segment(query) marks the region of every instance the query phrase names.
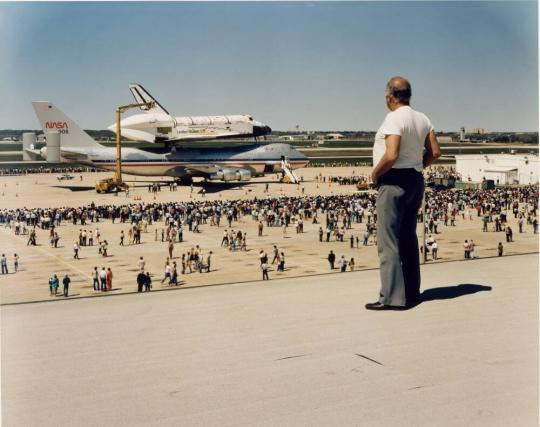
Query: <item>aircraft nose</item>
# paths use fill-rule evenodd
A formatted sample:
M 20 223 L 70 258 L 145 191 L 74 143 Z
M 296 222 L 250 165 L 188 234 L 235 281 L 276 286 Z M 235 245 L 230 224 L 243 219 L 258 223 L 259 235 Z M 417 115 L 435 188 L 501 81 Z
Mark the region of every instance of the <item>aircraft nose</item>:
M 270 127 L 265 125 L 260 125 L 262 126 L 254 126 L 253 129 L 254 136 L 263 136 L 271 133 L 272 129 Z
M 308 160 L 308 156 L 305 154 L 296 150 L 301 160 Z

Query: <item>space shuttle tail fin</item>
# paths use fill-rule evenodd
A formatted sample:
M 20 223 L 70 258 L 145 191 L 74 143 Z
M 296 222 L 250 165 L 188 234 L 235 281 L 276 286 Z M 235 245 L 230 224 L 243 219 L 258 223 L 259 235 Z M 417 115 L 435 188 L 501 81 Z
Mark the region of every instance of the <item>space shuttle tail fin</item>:
M 61 136 L 61 144 L 62 148 L 99 148 L 103 147 L 99 144 L 83 130 L 72 120 L 50 102 L 36 101 L 32 102 L 35 112 L 44 132 L 59 132 Z
M 152 103 L 152 107 L 142 106 L 141 105 L 140 109 L 146 112 L 155 113 L 160 113 L 169 114 L 167 110 L 154 98 L 150 94 L 143 86 L 137 83 L 133 83 L 128 86 L 137 103 L 141 104 L 144 103 Z

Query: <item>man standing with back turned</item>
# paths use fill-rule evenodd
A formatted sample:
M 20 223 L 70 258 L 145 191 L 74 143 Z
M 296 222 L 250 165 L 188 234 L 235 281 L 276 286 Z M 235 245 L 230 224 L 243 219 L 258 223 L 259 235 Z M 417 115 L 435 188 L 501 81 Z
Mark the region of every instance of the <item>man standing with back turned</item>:
M 422 202 L 424 190 L 423 168 L 432 164 L 440 155 L 440 149 L 430 120 L 422 113 L 415 111 L 410 107 L 411 85 L 407 80 L 401 77 L 392 77 L 388 83 L 386 89 L 386 104 L 390 111 L 376 134 L 373 150 L 373 169 L 371 175 L 372 180 L 378 191 L 376 206 L 378 215 L 377 226 L 377 242 L 380 265 L 381 288 L 379 301 L 365 305 L 366 309 L 375 310 L 399 310 L 415 304 L 420 298 L 420 273 L 418 240 L 416 234 L 417 214 Z

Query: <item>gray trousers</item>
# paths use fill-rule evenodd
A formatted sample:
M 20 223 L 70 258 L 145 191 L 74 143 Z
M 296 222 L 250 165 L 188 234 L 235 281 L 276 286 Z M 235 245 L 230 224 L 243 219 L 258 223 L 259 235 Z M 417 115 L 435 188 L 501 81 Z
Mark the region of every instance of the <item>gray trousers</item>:
M 377 222 L 377 244 L 380 263 L 380 272 L 381 286 L 379 302 L 386 305 L 399 306 L 404 306 L 419 298 L 420 291 L 420 258 L 418 242 L 416 233 L 417 219 L 417 214 L 422 202 L 424 187 L 423 175 L 416 171 L 408 169 L 400 170 L 393 169 L 381 177 L 376 204 L 378 217 Z

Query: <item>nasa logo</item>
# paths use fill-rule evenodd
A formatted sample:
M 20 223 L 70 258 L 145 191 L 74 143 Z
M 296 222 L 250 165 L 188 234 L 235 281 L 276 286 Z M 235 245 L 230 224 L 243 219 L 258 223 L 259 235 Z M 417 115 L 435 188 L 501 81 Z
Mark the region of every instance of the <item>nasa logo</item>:
M 67 129 L 67 123 L 58 121 L 59 122 L 46 122 L 46 129 Z
M 67 122 L 62 122 L 58 121 L 56 122 L 46 122 L 45 127 L 47 129 L 53 129 L 58 130 L 59 133 L 63 134 L 67 134 L 68 132 L 68 127 Z

